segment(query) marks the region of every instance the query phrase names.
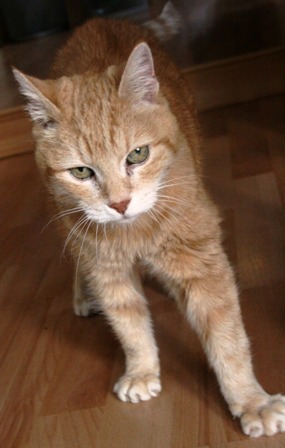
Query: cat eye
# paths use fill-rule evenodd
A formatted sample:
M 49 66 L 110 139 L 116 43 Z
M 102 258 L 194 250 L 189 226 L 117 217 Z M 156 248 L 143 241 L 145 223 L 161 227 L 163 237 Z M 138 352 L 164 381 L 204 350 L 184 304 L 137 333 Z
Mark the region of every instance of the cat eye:
M 94 176 L 94 171 L 91 169 L 87 167 L 75 167 L 77 168 L 72 168 L 69 170 L 72 175 L 76 178 L 80 180 L 83 180 L 88 179 Z
M 127 158 L 127 163 L 128 165 L 139 164 L 143 162 L 148 158 L 149 154 L 149 146 L 147 145 L 139 147 L 138 147 L 134 149 L 134 150 L 130 152 Z

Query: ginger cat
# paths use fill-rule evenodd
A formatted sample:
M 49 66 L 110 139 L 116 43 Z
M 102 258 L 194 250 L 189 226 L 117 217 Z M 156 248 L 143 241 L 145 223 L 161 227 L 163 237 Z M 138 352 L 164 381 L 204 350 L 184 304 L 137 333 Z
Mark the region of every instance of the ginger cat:
M 163 51 L 151 31 L 156 26 L 139 27 L 126 22 L 94 19 L 79 28 L 58 54 L 49 80 L 40 80 L 13 70 L 21 90 L 28 100 L 27 108 L 34 123 L 34 134 L 37 142 L 36 159 L 48 189 L 57 205 L 63 224 L 67 244 L 72 240 L 71 250 L 75 263 L 74 311 L 78 315 L 85 316 L 99 309 L 105 315 L 124 348 L 126 359 L 126 370 L 113 389 L 121 400 L 135 403 L 155 397 L 161 392 L 159 358 L 147 304 L 136 268 L 138 260 L 160 277 L 200 337 L 209 361 L 215 371 L 223 394 L 233 416 L 240 418 L 243 432 L 253 437 L 285 431 L 285 396 L 269 396 L 257 382 L 253 373 L 248 340 L 242 322 L 234 275 L 221 243 L 220 216 L 203 187 L 200 162 L 200 138 L 192 98 L 180 72 Z

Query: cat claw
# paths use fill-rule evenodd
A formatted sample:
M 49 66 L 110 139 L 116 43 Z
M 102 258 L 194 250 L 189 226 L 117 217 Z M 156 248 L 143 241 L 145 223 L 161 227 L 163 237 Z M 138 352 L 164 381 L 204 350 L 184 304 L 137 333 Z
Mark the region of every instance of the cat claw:
M 115 392 L 120 400 L 125 402 L 138 403 L 142 401 L 146 401 L 158 395 L 162 389 L 160 381 L 159 376 L 154 374 L 145 374 L 147 375 L 137 376 L 126 375 L 121 377 L 114 387 L 113 391 Z

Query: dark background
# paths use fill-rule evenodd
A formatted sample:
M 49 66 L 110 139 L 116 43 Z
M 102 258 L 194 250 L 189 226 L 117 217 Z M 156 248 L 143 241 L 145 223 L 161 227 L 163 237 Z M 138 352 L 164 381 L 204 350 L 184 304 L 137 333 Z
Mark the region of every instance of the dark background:
M 194 63 L 200 63 L 281 46 L 285 41 L 285 2 L 281 0 L 173 0 L 174 4 L 183 17 L 184 23 L 184 43 L 191 53 L 191 58 Z M 129 17 L 133 20 L 141 22 L 160 13 L 165 0 L 17 0 L 0 0 L 0 42 L 2 46 L 8 44 L 21 42 L 72 29 L 89 18 L 95 16 Z

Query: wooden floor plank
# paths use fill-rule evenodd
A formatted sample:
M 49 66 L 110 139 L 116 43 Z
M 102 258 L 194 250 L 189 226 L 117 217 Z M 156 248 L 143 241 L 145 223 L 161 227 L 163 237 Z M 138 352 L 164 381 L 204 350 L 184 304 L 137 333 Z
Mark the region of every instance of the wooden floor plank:
M 280 240 L 282 236 L 282 227 L 283 217 L 280 198 L 277 187 L 275 178 L 272 173 L 256 176 L 252 176 L 234 181 L 236 192 L 235 210 L 236 230 L 236 242 L 238 257 L 238 270 L 240 279 L 244 287 L 257 286 L 263 284 L 269 284 L 283 279 L 284 273 L 284 255 Z

